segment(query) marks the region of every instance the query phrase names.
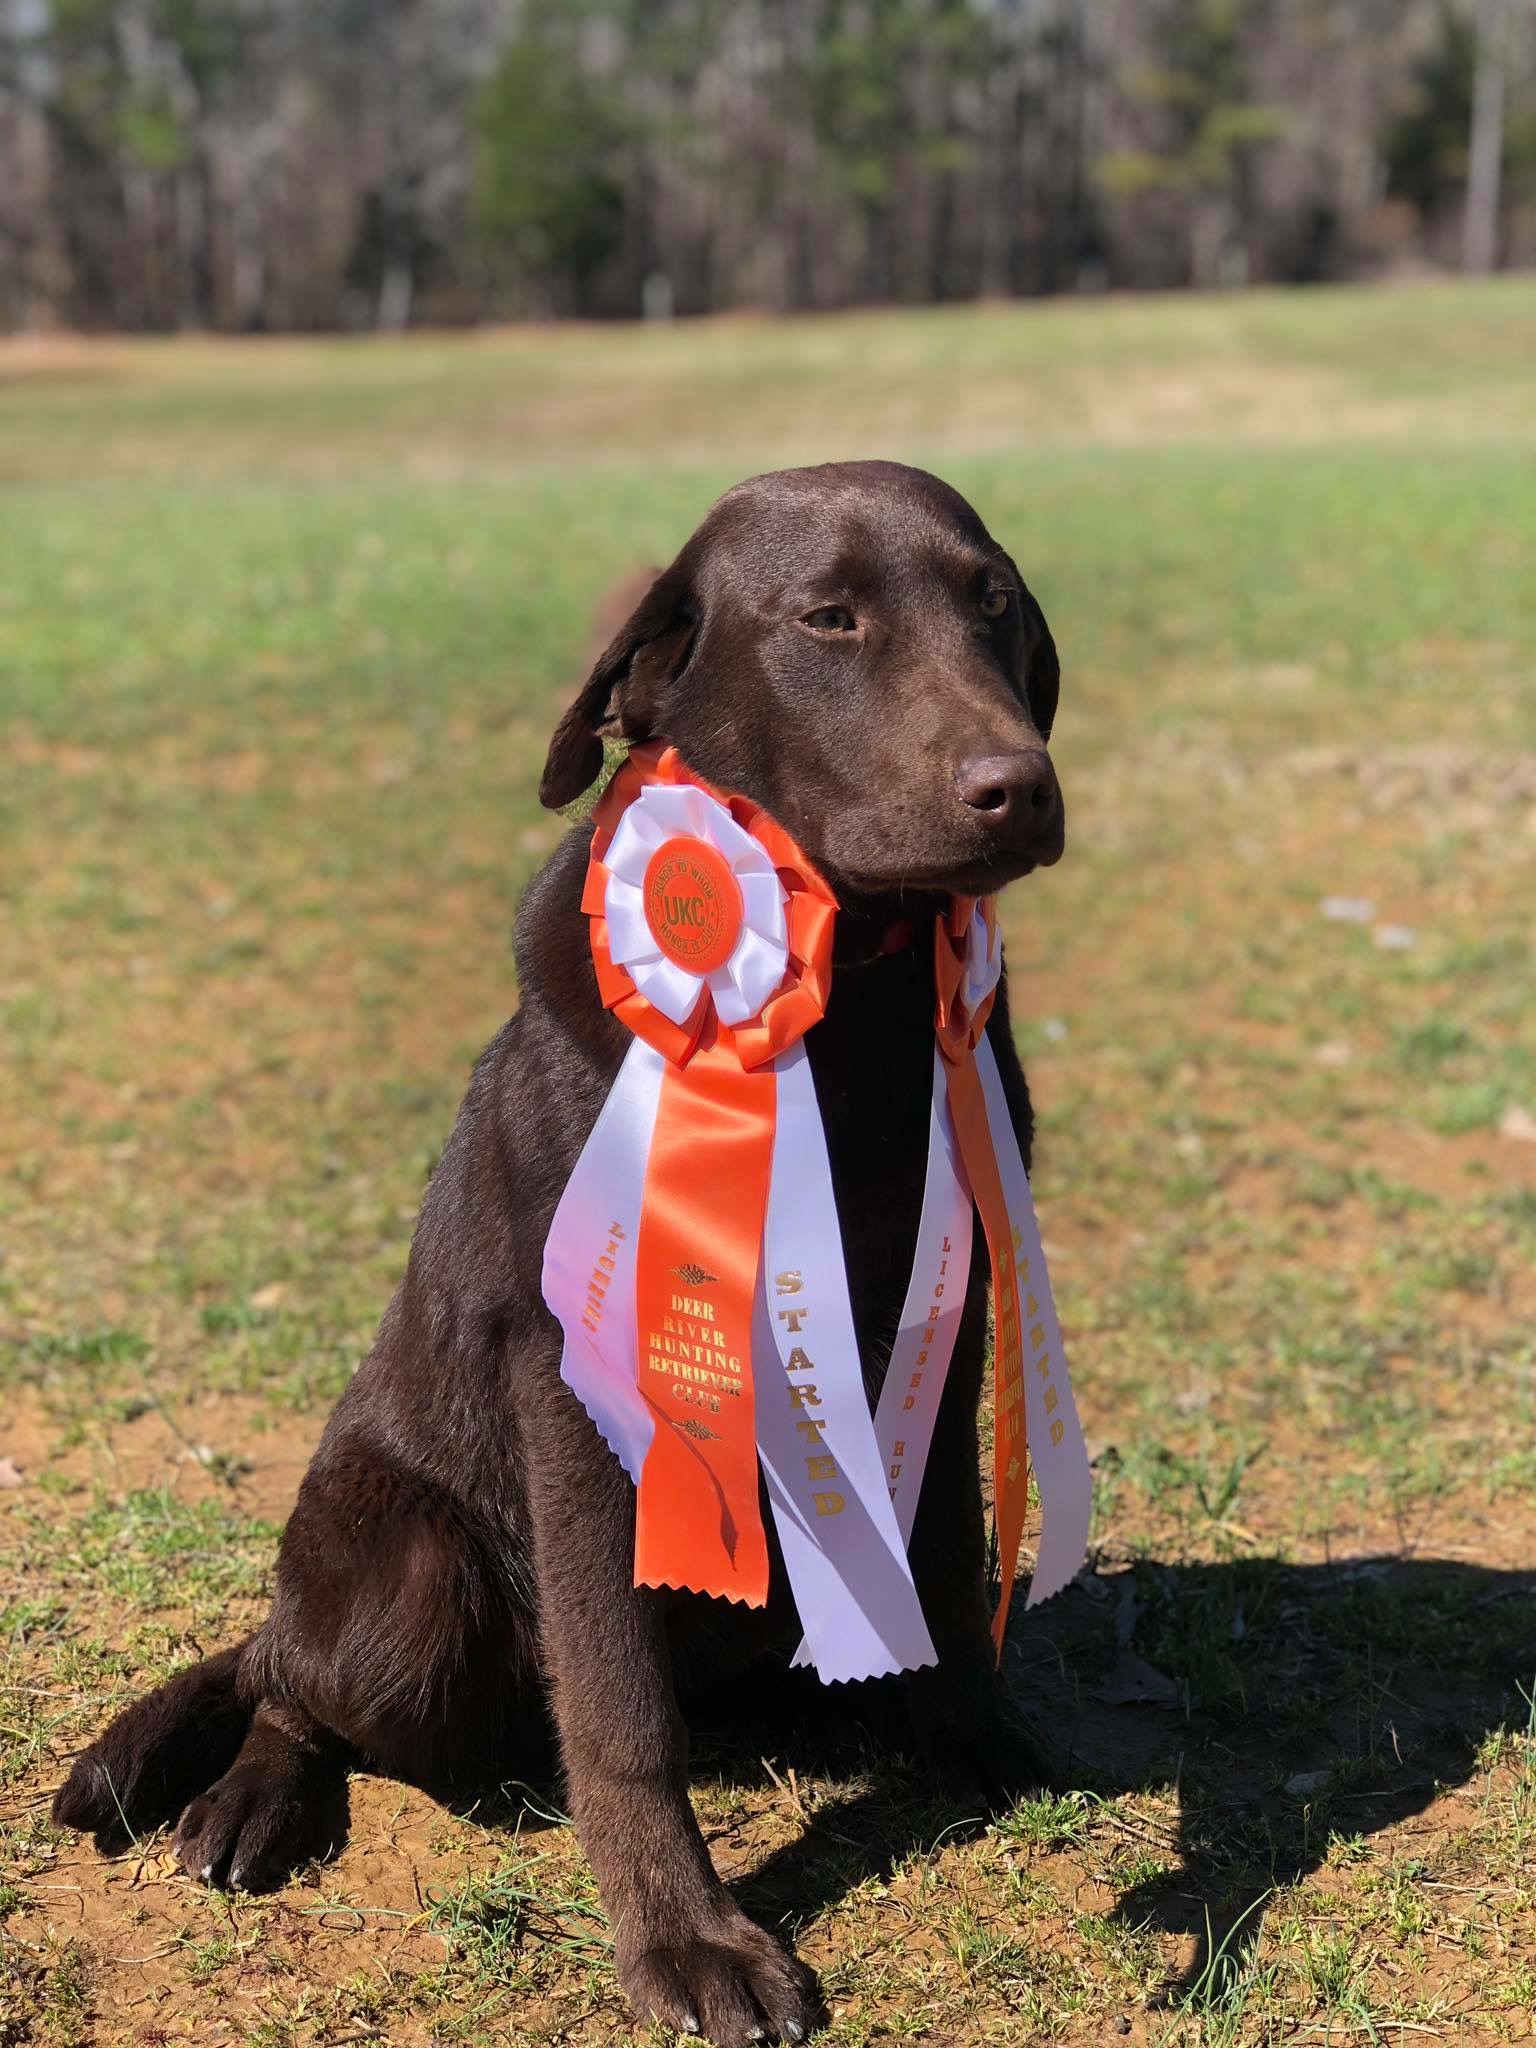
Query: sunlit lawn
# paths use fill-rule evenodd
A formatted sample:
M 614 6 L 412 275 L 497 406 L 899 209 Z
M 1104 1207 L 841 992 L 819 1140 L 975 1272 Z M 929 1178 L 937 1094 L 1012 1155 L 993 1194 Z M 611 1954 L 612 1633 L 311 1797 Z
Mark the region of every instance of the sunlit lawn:
M 1007 901 L 1015 1005 L 1042 1118 L 1037 1183 L 1099 1488 L 1096 1576 L 1014 1630 L 1009 1669 L 1060 1768 L 1060 1795 L 984 1827 L 895 1757 L 717 1735 L 700 1749 L 697 1798 L 718 1861 L 824 1973 L 839 2044 L 1101 2041 L 1526 2038 L 1536 2009 L 1536 1764 L 1524 1691 L 1536 1685 L 1536 603 L 1536 287 L 1511 284 L 346 343 L 33 345 L 0 354 L 0 1612 L 0 2043 L 626 2040 L 591 1888 L 568 1829 L 448 1814 L 394 1785 L 356 1782 L 352 1846 L 269 1903 L 213 1899 L 173 1875 L 160 1840 L 110 1866 L 45 1822 L 63 1761 L 134 1687 L 250 1624 L 308 1445 L 372 1334 L 473 1056 L 515 999 L 507 935 L 519 890 L 562 830 L 533 797 L 544 741 L 604 587 L 676 546 L 720 487 L 771 462 L 882 452 L 942 467 L 1019 557 L 1054 626 L 1068 671 L 1055 749 L 1069 800 L 1069 858 Z

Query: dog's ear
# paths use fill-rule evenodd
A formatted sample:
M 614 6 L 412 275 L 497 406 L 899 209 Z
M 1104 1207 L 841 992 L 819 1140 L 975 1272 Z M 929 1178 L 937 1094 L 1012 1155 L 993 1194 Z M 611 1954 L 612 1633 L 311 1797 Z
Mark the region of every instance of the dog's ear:
M 1039 603 L 1028 588 L 1012 557 L 1004 553 L 1001 557 L 1015 579 L 1020 596 L 1019 669 L 1014 685 L 1024 700 L 1041 739 L 1048 742 L 1057 710 L 1060 685 L 1060 664 L 1054 640 Z
M 1031 716 L 1043 740 L 1049 740 L 1057 709 L 1060 689 L 1060 664 L 1055 642 L 1039 604 L 1020 580 L 1024 616 L 1029 626 L 1024 653 L 1024 690 Z
M 553 734 L 540 785 L 540 800 L 547 808 L 558 809 L 574 801 L 596 778 L 602 767 L 604 737 L 620 737 L 634 741 L 655 737 L 653 727 L 661 686 L 679 676 L 686 663 L 698 623 L 685 580 L 672 570 L 659 575 L 599 659 Z

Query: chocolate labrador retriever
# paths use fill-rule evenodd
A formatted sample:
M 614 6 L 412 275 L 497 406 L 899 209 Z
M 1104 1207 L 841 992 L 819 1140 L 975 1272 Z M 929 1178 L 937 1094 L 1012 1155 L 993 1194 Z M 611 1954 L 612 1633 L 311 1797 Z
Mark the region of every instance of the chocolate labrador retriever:
M 769 2036 L 801 2041 L 819 2014 L 812 1976 L 740 1910 L 714 1871 L 689 1801 L 685 1704 L 695 1684 L 792 1651 L 799 1628 L 777 1558 L 766 1610 L 633 1587 L 635 1489 L 559 1376 L 561 1333 L 540 1297 L 541 1252 L 556 1203 L 631 1040 L 599 1002 L 580 902 L 591 828 L 576 824 L 525 895 L 515 935 L 520 1007 L 482 1057 L 426 1198 L 406 1272 L 370 1354 L 330 1418 L 285 1531 L 271 1616 L 250 1640 L 185 1671 L 125 1711 L 76 1762 L 55 1803 L 55 1819 L 114 1842 L 179 1816 L 174 1850 L 189 1872 L 217 1886 L 269 1887 L 343 1838 L 348 1768 L 367 1766 L 444 1794 L 521 1775 L 551 1712 L 575 1818 L 612 1923 L 617 1972 L 636 2010 L 730 2048 Z M 930 474 L 893 463 L 862 461 L 767 474 L 730 490 L 641 599 L 555 730 L 539 793 L 549 807 L 571 804 L 602 771 L 605 740 L 667 739 L 713 784 L 755 798 L 793 834 L 834 888 L 840 906 L 830 1007 L 807 1041 L 832 1164 L 852 1300 L 871 1396 L 878 1388 L 910 1272 L 924 1177 L 933 1039 L 933 917 L 948 892 L 991 891 L 1061 855 L 1064 808 L 1047 750 L 1060 677 L 1052 636 L 1015 566 L 962 497 Z M 912 1538 L 911 1563 L 940 1662 L 900 1680 L 921 1745 L 993 1782 L 1029 1773 L 994 1677 L 975 1423 L 986 1341 L 986 1260 L 979 1231 L 967 1305 Z M 1031 1107 L 1001 999 L 989 1027 L 1027 1161 Z

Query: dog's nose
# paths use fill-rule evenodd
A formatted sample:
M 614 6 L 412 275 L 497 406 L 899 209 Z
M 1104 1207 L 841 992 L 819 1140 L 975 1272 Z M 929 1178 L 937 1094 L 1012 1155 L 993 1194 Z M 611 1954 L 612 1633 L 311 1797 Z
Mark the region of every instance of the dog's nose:
M 954 775 L 956 795 L 997 835 L 1015 845 L 1051 836 L 1061 814 L 1060 789 L 1050 756 L 1040 747 L 1024 751 L 975 755 L 962 762 Z

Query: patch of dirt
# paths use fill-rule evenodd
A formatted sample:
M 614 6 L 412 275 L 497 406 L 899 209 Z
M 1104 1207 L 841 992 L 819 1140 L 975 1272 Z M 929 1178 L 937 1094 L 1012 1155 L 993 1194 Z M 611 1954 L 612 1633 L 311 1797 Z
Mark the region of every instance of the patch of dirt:
M 1113 1490 L 1097 1573 L 1011 1635 L 1009 1671 L 1079 1805 L 1060 1824 L 991 1831 L 878 1758 L 848 1778 L 787 1777 L 788 1740 L 771 1785 L 741 1747 L 697 1788 L 720 1867 L 803 1928 L 803 1952 L 830 1971 L 849 2037 L 1038 2043 L 1049 2007 L 1051 2038 L 1169 2043 L 1198 2029 L 1157 2006 L 1158 1985 L 1197 1975 L 1206 1932 L 1250 1906 L 1290 1987 L 1284 2029 L 1325 2035 L 1335 2015 L 1299 1988 L 1297 1955 L 1342 1928 L 1376 1999 L 1428 2002 L 1439 2039 L 1470 2038 L 1491 2012 L 1519 2039 L 1527 2014 L 1496 2006 L 1491 1973 L 1529 1960 L 1528 1905 L 1487 1872 L 1529 1838 L 1529 1764 L 1518 1755 L 1536 1552 L 1536 1489 L 1495 1483 L 1495 1460 L 1528 1449 L 1527 1389 L 1467 1375 L 1452 1358 L 1508 1359 L 1536 1318 L 1536 1274 L 1508 1239 L 1483 1292 L 1445 1286 L 1414 1311 L 1425 1343 L 1370 1362 L 1446 1470 L 1391 1491 L 1365 1428 L 1342 1427 L 1303 1366 L 1264 1396 L 1172 1315 L 1138 1359 L 1136 1329 L 1085 1327 L 1073 1348 L 1085 1421 L 1096 1445 L 1171 1446 L 1215 1489 L 1239 1433 L 1263 1445 L 1231 1502 L 1211 1508 L 1191 1480 Z M 1382 981 L 1367 941 L 1329 926 L 1294 880 L 1339 865 L 1405 924 L 1520 911 L 1536 786 L 1531 757 L 1470 747 L 1292 748 L 1249 770 L 1218 745 L 1110 762 L 1084 801 L 1092 831 L 1142 845 L 1154 804 L 1210 791 L 1222 830 L 1252 834 L 1252 866 L 1172 851 L 1107 912 L 1049 924 L 1049 972 L 1020 978 L 1019 1011 L 1042 1025 L 1067 998 L 1097 1043 L 1063 1034 L 1034 1068 L 1052 1150 L 1047 1235 L 1073 1292 L 1108 1300 L 1155 1255 L 1253 1356 L 1243 1288 L 1276 1288 L 1295 1267 L 1349 1318 L 1385 1314 L 1420 1223 L 1371 1206 L 1349 1177 L 1359 1168 L 1431 1197 L 1447 1244 L 1485 1191 L 1536 1187 L 1536 1149 L 1490 1127 L 1449 1136 L 1420 1124 L 1421 1081 L 1392 1067 L 1397 1002 L 1444 1003 L 1436 984 Z M 78 1299 L 98 1322 L 195 1327 L 200 1290 L 162 1307 L 130 1270 L 137 1244 L 97 1235 L 103 1193 L 140 1192 L 145 1240 L 172 1239 L 180 1205 L 236 1206 L 308 1172 L 309 1122 L 333 1088 L 385 1104 L 402 1075 L 438 1083 L 511 998 L 506 954 L 485 945 L 483 896 L 456 883 L 425 904 L 335 903 L 327 947 L 289 955 L 282 917 L 235 908 L 213 920 L 229 940 L 267 946 L 233 972 L 189 977 L 179 953 L 108 933 L 101 944 L 141 947 L 111 1031 L 130 1078 L 66 1062 L 57 1089 L 15 1086 L 16 1130 L 39 1160 L 11 1258 L 19 1320 L 28 1332 L 68 1328 Z M 173 1871 L 159 1841 L 114 1864 L 38 1825 L 70 1744 L 63 1735 L 1 1812 L 29 1899 L 6 1924 L 31 1959 L 75 1938 L 94 1954 L 97 2037 L 110 2044 L 261 2036 L 314 2048 L 373 2039 L 616 2043 L 632 2037 L 607 1971 L 540 1930 L 502 1947 L 516 1902 L 469 1895 L 525 1846 L 380 1779 L 353 1783 L 353 1834 L 341 1858 L 263 1902 L 214 1900 Z M 141 1405 L 128 1379 L 91 1382 L 69 1365 L 8 1401 L 0 1435 L 0 1496 L 41 1512 L 157 1487 L 280 1523 L 324 1421 L 261 1396 L 196 1391 L 196 1352 L 181 1341 Z M 80 1715 L 105 1710 L 69 1673 L 77 1636 L 121 1647 L 140 1620 L 131 1590 L 64 1619 L 16 1682 Z M 278 767 L 256 746 L 210 759 L 156 755 L 156 781 L 237 796 L 266 788 Z M 1358 1002 L 1343 1057 L 1315 1061 L 1332 980 L 1355 960 Z M 547 1898 L 576 1896 L 585 1878 L 568 1833 L 531 1836 Z M 13 757 L 73 779 L 103 772 L 91 750 L 26 741 Z M 92 1001 L 94 962 L 65 956 L 50 965 L 49 994 L 71 1012 Z M 365 1174 L 344 1172 L 311 1190 L 328 1212 L 385 1205 Z M 1420 868 L 1428 822 L 1466 835 L 1469 852 L 1446 877 Z M 1378 1902 L 1396 1882 L 1416 1888 L 1429 1931 L 1400 1939 Z M 354 1154 L 385 1157 L 399 1134 L 337 1114 Z M 1023 891 L 1008 912 L 1015 959 L 1042 947 Z M 1305 693 L 1315 679 L 1298 668 L 1261 678 L 1266 691 Z M 404 1232 L 410 1212 L 393 1194 L 370 1230 Z M 361 771 L 387 781 L 396 755 L 382 740 Z M 1113 1683 L 1122 1653 L 1138 1658 L 1142 1688 Z M 1244 1008 L 1245 982 L 1289 1006 Z M 177 1117 L 201 1101 L 195 1149 Z M 78 1260 L 78 1298 L 57 1277 Z
M 127 354 L 115 344 L 72 334 L 56 333 L 0 336 L 0 389 L 8 382 L 17 383 L 55 379 L 101 378 L 118 373 L 126 366 Z
M 190 1503 L 212 1498 L 255 1520 L 285 1521 L 325 1419 L 323 1414 L 295 1415 L 258 1398 L 227 1394 L 195 1394 L 126 1401 L 140 1412 L 121 1420 L 100 1411 L 83 1416 L 72 1406 L 64 1416 L 43 1394 L 25 1386 L 9 1394 L 0 1430 L 0 1459 L 10 1459 L 26 1489 L 46 1473 L 50 1489 L 94 1488 L 118 1498 L 137 1491 L 164 1490 Z
M 96 1958 L 98 2038 L 113 2043 L 208 2039 L 211 2025 L 238 2038 L 264 2024 L 292 2025 L 295 2001 L 310 2008 L 307 2040 L 373 2039 L 366 2014 L 370 1980 L 416 1979 L 443 1963 L 446 1944 L 433 1927 L 436 1910 L 486 1859 L 475 1853 L 473 1832 L 451 1823 L 425 1796 L 385 1781 L 358 1777 L 350 1787 L 351 1835 L 343 1857 L 269 1899 L 218 1898 L 182 1874 L 160 1836 L 117 1860 L 103 1859 L 84 1841 L 71 1841 L 47 1857 L 27 1885 L 38 1904 L 9 1923 L 10 1936 L 43 1952 L 65 1940 L 83 1940 Z M 412 2044 L 433 2038 L 430 2017 L 392 2010 L 387 2039 Z

